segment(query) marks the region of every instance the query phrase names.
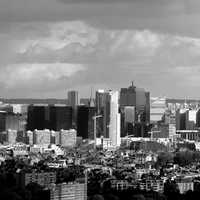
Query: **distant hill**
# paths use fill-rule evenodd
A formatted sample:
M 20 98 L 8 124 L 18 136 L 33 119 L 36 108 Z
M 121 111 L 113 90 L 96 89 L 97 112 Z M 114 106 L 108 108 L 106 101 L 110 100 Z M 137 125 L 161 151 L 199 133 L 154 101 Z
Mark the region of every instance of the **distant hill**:
M 186 103 L 184 102 L 191 104 L 189 103 L 193 104 L 196 103 L 200 103 L 200 100 L 196 99 L 188 99 L 184 100 L 186 99 L 181 99 L 167 98 L 166 101 L 166 103 L 179 103 L 181 104 Z
M 58 99 L 54 98 L 42 99 L 24 98 L 11 98 L 13 99 L 0 98 L 0 102 L 1 101 L 5 103 L 12 104 L 68 104 L 67 99 Z M 200 105 L 200 100 L 194 99 L 181 99 L 167 98 L 166 101 L 166 103 L 178 103 L 183 104 L 186 100 L 186 103 L 190 103 L 194 104 L 195 103 L 199 103 Z
M 67 104 L 67 99 L 56 99 L 52 98 L 48 99 L 36 99 L 22 98 L 10 99 L 0 98 L 0 101 L 4 103 L 13 104 Z

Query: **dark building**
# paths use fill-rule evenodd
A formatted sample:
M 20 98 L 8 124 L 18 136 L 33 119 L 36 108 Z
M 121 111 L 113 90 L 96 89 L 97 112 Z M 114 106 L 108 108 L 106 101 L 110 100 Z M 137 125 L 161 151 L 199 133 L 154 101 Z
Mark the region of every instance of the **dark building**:
M 109 136 L 109 132 L 110 114 L 110 96 L 109 92 L 105 92 L 104 90 L 98 90 L 96 93 L 96 103 L 97 115 L 101 115 L 103 117 L 98 118 L 97 121 L 97 137 L 104 136 L 102 137 L 108 138 Z
M 124 137 L 128 135 L 132 135 L 134 134 L 133 131 L 134 131 L 135 119 L 136 114 L 135 111 L 135 107 L 133 106 L 125 106 L 120 109 L 121 117 L 121 137 Z
M 44 128 L 49 128 L 49 110 L 47 105 L 32 105 L 28 106 L 28 113 L 27 126 L 27 130 L 31 130 L 32 131 L 36 129 L 41 130 L 46 129 Z
M 145 92 L 146 101 L 145 110 L 145 121 L 148 123 L 150 123 L 150 92 Z
M 94 107 L 82 106 L 78 106 L 77 121 L 77 134 L 78 136 L 83 138 L 84 139 L 93 139 L 94 137 L 94 126 L 93 117 L 95 116 L 96 108 Z
M 61 129 L 68 130 L 72 128 L 72 108 L 71 106 L 53 105 L 54 106 L 49 106 L 49 115 L 50 113 L 49 120 L 49 129 L 52 130 L 56 131 L 60 131 Z
M 40 130 L 47 129 L 53 130 L 55 131 L 59 131 L 62 129 L 67 130 L 72 128 L 72 107 L 68 106 L 60 105 L 30 105 L 28 108 L 28 112 L 27 129 L 32 131 L 36 129 Z
M 128 134 L 127 133 L 127 131 L 125 121 L 125 117 L 123 117 L 125 107 L 130 106 L 135 107 L 135 113 L 134 120 L 131 126 L 129 125 L 129 130 L 128 132 L 132 132 L 132 128 L 133 128 L 133 134 L 136 136 L 144 136 L 148 133 L 144 131 L 149 128 L 147 128 L 150 121 L 150 93 L 145 91 L 143 88 L 137 88 L 132 84 L 130 87 L 126 88 L 121 88 L 120 95 L 120 110 L 122 115 L 121 126 L 121 135 L 122 137 Z M 136 126 L 134 127 L 130 127 L 132 126 Z
M 68 102 L 69 106 L 75 107 L 78 106 L 79 102 L 78 97 L 78 91 L 69 91 L 68 94 Z
M 190 127 L 189 118 L 189 111 L 187 110 L 180 110 L 180 109 L 176 111 L 176 130 L 189 130 L 191 126 Z
M 73 128 L 77 129 L 77 107 L 79 104 L 79 102 L 78 91 L 69 91 L 68 94 L 68 105 L 72 107 L 72 122 Z
M 4 111 L 0 111 L 0 132 L 6 131 L 6 117 L 7 113 Z
M 196 114 L 196 126 L 199 127 L 200 127 L 200 109 L 199 109 Z
M 133 85 L 127 88 L 121 88 L 120 95 L 120 107 L 129 106 L 136 106 L 136 90 L 135 92 L 136 87 L 132 84 Z

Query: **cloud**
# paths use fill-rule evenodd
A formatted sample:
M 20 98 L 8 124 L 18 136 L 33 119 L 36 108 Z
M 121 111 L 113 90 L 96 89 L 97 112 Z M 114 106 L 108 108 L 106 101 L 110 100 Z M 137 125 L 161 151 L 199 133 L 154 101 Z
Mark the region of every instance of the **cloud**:
M 4 89 L 10 90 L 18 88 L 19 89 L 31 90 L 43 88 L 42 91 L 50 87 L 48 86 L 52 86 L 51 87 L 58 82 L 63 79 L 72 77 L 78 72 L 85 70 L 83 66 L 79 64 L 61 63 L 41 63 L 43 64 L 37 63 L 22 63 L 18 64 L 13 64 L 0 68 L 0 80 L 4 87 Z
M 6 59 L 4 63 L 0 63 L 0 72 L 1 88 L 2 94 L 7 95 L 17 91 L 20 94 L 30 94 L 30 91 L 37 91 L 37 95 L 40 94 L 46 95 L 50 93 L 56 95 L 58 91 L 63 91 L 68 88 L 87 88 L 92 86 L 97 87 L 104 87 L 117 89 L 128 84 L 131 80 L 135 80 L 136 84 L 146 88 L 154 93 L 163 94 L 163 89 L 168 94 L 180 94 L 179 90 L 183 90 L 185 84 L 184 93 L 191 92 L 191 88 L 197 87 L 200 84 L 197 78 L 200 74 L 199 69 L 200 58 L 199 54 L 200 50 L 200 38 L 177 35 L 154 31 L 147 29 L 139 30 L 135 29 L 115 30 L 97 28 L 85 22 L 79 21 L 66 21 L 68 22 L 36 23 L 29 23 L 28 26 L 24 24 L 18 27 L 12 27 L 6 36 L 0 37 L 0 41 L 4 41 L 5 45 L 7 44 L 6 55 L 12 54 L 11 59 Z M 192 72 L 189 71 L 191 65 Z M 192 75 L 194 71 L 196 75 Z
M 74 3 L 72 4 L 80 3 L 84 4 L 85 3 L 92 3 L 96 4 L 95 3 L 99 4 L 106 3 L 127 3 L 125 2 L 131 3 L 135 3 L 137 2 L 150 4 L 148 3 L 169 3 L 169 1 L 167 0 L 58 0 L 59 2 L 66 3 Z

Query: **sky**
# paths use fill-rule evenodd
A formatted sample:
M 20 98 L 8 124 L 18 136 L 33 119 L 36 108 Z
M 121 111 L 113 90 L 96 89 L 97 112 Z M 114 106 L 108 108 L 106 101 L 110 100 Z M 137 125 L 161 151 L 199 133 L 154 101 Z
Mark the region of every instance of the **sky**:
M 118 90 L 122 87 L 128 87 L 132 81 L 139 87 L 145 88 L 153 96 L 162 96 L 178 98 L 200 98 L 200 43 L 200 1 L 196 0 L 13 0 L 0 0 L 0 96 L 7 98 L 67 98 L 67 90 L 78 90 L 83 98 L 89 96 L 92 88 L 94 94 L 95 90 L 104 88 Z

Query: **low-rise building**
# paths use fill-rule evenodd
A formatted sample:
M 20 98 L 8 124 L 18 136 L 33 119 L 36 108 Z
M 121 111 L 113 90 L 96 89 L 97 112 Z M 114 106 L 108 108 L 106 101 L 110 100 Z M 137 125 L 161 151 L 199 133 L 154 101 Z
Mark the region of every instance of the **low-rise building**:
M 194 183 L 192 179 L 193 178 L 177 178 L 176 181 L 177 184 L 180 192 L 182 194 L 190 190 L 193 191 L 194 189 Z
M 17 185 L 21 185 L 19 186 L 24 187 L 30 183 L 36 183 L 47 188 L 51 188 L 51 185 L 55 183 L 56 181 L 56 173 L 54 172 L 34 172 L 30 173 L 26 172 L 21 172 L 16 175 L 17 183 Z
M 52 190 L 51 191 L 51 200 L 86 200 L 87 198 L 87 184 L 85 183 L 79 183 L 73 182 L 71 183 L 66 183 L 56 184 Z

